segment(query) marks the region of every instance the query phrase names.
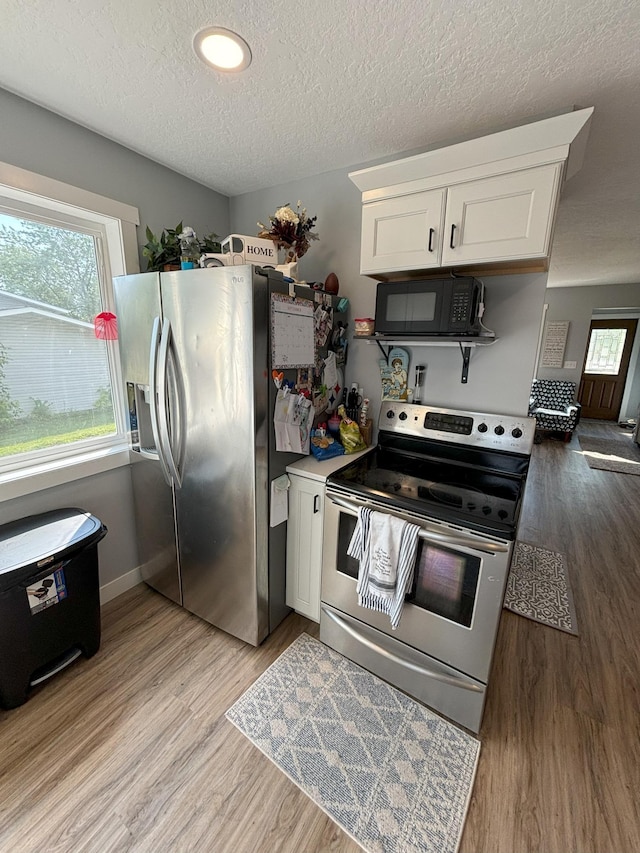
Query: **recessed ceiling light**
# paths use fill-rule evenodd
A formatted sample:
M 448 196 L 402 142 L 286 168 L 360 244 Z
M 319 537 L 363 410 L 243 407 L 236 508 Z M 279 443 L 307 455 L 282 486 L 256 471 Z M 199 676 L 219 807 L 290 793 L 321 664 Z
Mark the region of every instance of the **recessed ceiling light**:
M 207 27 L 196 34 L 193 45 L 197 55 L 207 64 L 220 71 L 231 72 L 244 70 L 249 66 L 252 58 L 249 46 L 241 37 L 232 31 L 221 27 Z

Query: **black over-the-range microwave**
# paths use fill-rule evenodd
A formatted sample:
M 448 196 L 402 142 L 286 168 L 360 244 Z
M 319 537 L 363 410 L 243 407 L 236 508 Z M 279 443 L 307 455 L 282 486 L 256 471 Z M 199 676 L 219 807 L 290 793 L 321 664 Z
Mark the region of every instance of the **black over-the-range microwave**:
M 481 334 L 481 320 L 484 298 L 484 285 L 473 277 L 454 278 L 378 283 L 377 288 L 374 330 L 376 334 L 401 336 L 424 335 L 476 336 Z

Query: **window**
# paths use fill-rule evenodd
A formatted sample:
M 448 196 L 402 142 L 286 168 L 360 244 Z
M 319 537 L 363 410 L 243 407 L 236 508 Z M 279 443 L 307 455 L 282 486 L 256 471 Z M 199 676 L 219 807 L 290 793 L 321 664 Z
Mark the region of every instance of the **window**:
M 119 203 L 24 172 L 43 186 L 42 196 L 25 192 L 2 180 L 4 170 L 23 172 L 0 164 L 0 476 L 21 475 L 36 467 L 70 465 L 123 446 L 125 433 L 117 343 L 96 338 L 93 319 L 101 312 L 113 310 L 111 277 L 126 272 L 124 257 L 138 252 L 135 237 L 137 211 Z M 122 212 L 128 217 L 126 222 L 112 214 Z
M 600 374 L 617 375 L 619 371 L 622 359 L 627 330 L 623 328 L 592 328 L 590 336 L 584 372 Z

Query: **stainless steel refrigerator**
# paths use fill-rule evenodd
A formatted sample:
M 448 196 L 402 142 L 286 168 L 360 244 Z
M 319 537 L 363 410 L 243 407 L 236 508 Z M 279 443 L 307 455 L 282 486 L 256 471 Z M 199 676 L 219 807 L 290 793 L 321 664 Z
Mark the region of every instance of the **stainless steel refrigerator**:
M 208 622 L 251 644 L 258 645 L 290 612 L 285 603 L 286 524 L 270 527 L 270 485 L 298 455 L 275 451 L 273 414 L 277 390 L 270 374 L 270 305 L 272 292 L 288 293 L 290 286 L 277 271 L 247 265 L 125 276 L 114 279 L 122 371 L 129 407 L 131 469 L 141 572 L 147 584 Z M 296 295 L 314 300 L 314 290 L 296 285 Z

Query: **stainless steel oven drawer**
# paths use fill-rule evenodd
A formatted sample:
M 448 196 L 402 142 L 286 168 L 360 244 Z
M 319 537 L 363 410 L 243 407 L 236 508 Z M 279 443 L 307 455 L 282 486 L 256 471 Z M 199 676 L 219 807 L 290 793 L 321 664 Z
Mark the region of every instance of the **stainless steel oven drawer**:
M 322 602 L 320 624 L 320 639 L 341 654 L 448 718 L 475 733 L 480 729 L 486 695 L 486 685 L 479 682 L 354 618 Z
M 425 536 L 422 557 L 417 558 L 414 596 L 404 604 L 401 621 L 396 630 L 392 630 L 388 616 L 373 610 L 366 610 L 358 604 L 357 586 L 358 562 L 347 556 L 347 546 L 355 527 L 358 508 L 362 503 L 357 497 L 351 498 L 347 504 L 328 489 L 325 501 L 321 601 L 386 634 L 391 638 L 428 655 L 457 671 L 463 672 L 484 684 L 488 682 L 513 543 L 458 530 L 448 525 L 412 516 L 409 520 L 418 524 Z M 468 594 L 467 621 L 460 618 L 456 610 L 461 594 Z M 397 509 L 371 504 L 373 509 L 403 518 L 407 517 Z M 433 586 L 428 558 L 431 553 L 437 558 Z M 446 608 L 438 611 L 433 606 L 438 599 Z M 467 569 L 475 570 L 475 577 L 470 570 L 467 584 Z M 441 555 L 447 563 L 443 570 Z

